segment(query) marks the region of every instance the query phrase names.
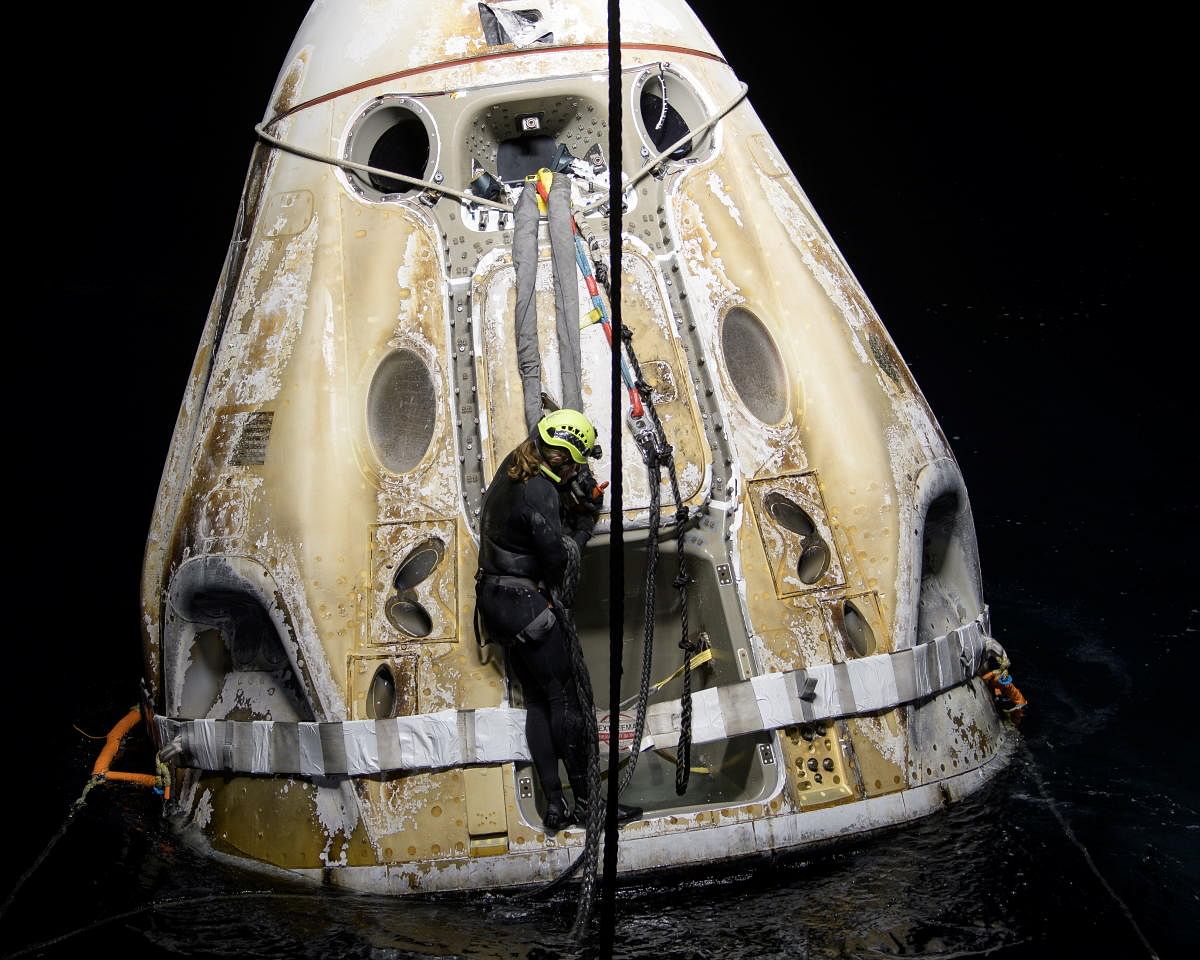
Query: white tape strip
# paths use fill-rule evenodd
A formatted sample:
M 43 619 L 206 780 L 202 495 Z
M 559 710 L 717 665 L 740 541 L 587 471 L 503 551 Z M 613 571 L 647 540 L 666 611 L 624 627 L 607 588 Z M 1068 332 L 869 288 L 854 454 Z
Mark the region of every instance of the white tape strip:
M 161 743 L 170 743 L 178 734 L 183 754 L 173 762 L 192 768 L 250 773 L 316 776 L 339 775 L 359 776 L 396 770 L 446 769 L 465 765 L 528 761 L 531 757 L 525 734 L 525 710 L 498 707 L 477 709 L 460 718 L 456 709 L 379 721 L 366 720 L 332 723 L 253 721 L 178 720 L 154 717 Z M 800 723 L 884 711 L 957 685 L 983 668 L 987 638 L 981 619 L 911 650 L 862 658 L 844 663 L 814 665 L 803 673 L 817 682 L 811 703 L 796 699 L 797 671 L 754 676 L 732 688 L 706 688 L 692 694 L 692 741 L 705 744 L 729 738 L 721 699 L 735 712 L 735 732 L 739 732 L 757 704 L 763 731 Z M 676 700 L 650 704 L 641 749 L 675 749 L 678 745 L 681 729 L 681 702 Z M 897 670 L 905 672 L 905 683 L 897 685 Z M 322 735 L 330 752 L 327 771 Z

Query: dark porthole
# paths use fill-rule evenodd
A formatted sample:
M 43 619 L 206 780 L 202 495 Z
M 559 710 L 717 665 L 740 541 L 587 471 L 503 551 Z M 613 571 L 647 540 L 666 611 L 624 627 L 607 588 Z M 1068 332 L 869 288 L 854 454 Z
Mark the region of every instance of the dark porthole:
M 404 102 L 391 102 L 384 100 L 363 114 L 352 131 L 348 143 L 348 160 L 422 180 L 431 177 L 431 160 L 434 150 L 430 127 L 423 116 Z M 380 174 L 354 171 L 350 175 L 360 192 L 372 199 L 404 194 L 419 188 L 412 184 Z
M 809 515 L 797 504 L 779 491 L 771 491 L 764 499 L 764 505 L 769 515 L 783 528 L 802 537 L 811 536 L 815 531 L 815 526 Z
M 370 438 L 377 456 L 385 468 L 394 473 L 407 473 L 420 463 L 432 439 L 436 421 L 436 397 L 430 372 L 420 357 L 411 350 L 403 349 L 389 354 L 379 366 L 370 385 L 368 397 L 368 422 Z
M 430 145 L 424 126 L 418 117 L 406 111 L 395 111 L 394 122 L 384 130 L 371 149 L 368 165 L 421 179 L 429 159 Z M 370 173 L 371 184 L 383 193 L 401 193 L 414 188 L 406 182 Z
M 788 411 L 788 380 L 781 355 L 770 334 L 760 320 L 750 311 L 736 306 L 726 315 L 721 328 L 721 344 L 726 369 L 741 401 L 756 418 L 766 424 L 776 424 L 783 420 Z
M 873 654 L 876 649 L 876 639 L 871 626 L 852 601 L 844 600 L 842 607 L 842 623 L 843 633 L 855 654 L 859 656 L 867 656 Z
M 696 158 L 706 153 L 712 145 L 711 130 L 697 135 L 692 134 L 706 121 L 706 111 L 696 92 L 689 83 L 673 71 L 651 69 L 642 75 L 634 92 L 641 135 L 656 155 L 682 141 L 668 156 L 675 161 L 691 157 Z
M 640 99 L 640 105 L 642 120 L 648 136 L 660 152 L 690 133 L 690 128 L 677 109 L 667 100 L 665 104 L 661 94 L 655 94 L 649 84 L 643 89 Z M 670 159 L 682 159 L 690 153 L 692 148 L 692 141 L 688 139 L 669 155 Z
M 804 539 L 802 552 L 797 565 L 797 574 L 800 580 L 807 585 L 815 584 L 824 576 L 830 565 L 830 552 L 828 547 L 819 536 L 815 535 Z
M 366 705 L 367 716 L 371 719 L 388 719 L 395 716 L 397 701 L 396 681 L 392 671 L 387 664 L 382 664 L 376 671 L 369 686 Z
M 829 568 L 831 556 L 830 551 L 808 513 L 791 499 L 779 491 L 771 491 L 762 501 L 768 514 L 780 527 L 800 537 L 800 550 L 797 566 L 797 575 L 803 584 L 810 585 L 817 583 L 825 574 Z
M 445 552 L 445 546 L 439 538 L 429 538 L 412 549 L 400 564 L 392 583 L 399 592 L 414 588 L 430 576 L 441 561 Z
M 396 595 L 388 599 L 385 608 L 385 615 L 389 622 L 399 631 L 412 637 L 420 639 L 429 636 L 433 629 L 433 621 L 427 609 L 414 596 Z

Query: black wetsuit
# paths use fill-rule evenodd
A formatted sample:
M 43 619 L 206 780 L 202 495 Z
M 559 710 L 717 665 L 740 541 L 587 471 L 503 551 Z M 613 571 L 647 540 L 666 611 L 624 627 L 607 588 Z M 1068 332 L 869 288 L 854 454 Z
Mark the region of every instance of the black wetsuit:
M 509 663 L 522 687 L 527 712 L 526 735 L 541 787 L 549 801 L 562 800 L 557 761 L 562 760 L 576 796 L 586 795 L 586 728 L 572 678 L 566 634 L 552 608 L 549 596 L 550 587 L 558 584 L 568 563 L 568 547 L 562 539 L 571 536 L 581 548 L 590 536 L 592 526 L 584 521 L 577 530 L 564 526 L 562 503 L 558 489 L 544 474 L 522 482 L 509 479 L 507 472 L 514 458 L 511 453 L 500 466 L 484 498 L 481 513 L 480 566 L 476 592 L 480 613 L 489 636 L 505 645 Z

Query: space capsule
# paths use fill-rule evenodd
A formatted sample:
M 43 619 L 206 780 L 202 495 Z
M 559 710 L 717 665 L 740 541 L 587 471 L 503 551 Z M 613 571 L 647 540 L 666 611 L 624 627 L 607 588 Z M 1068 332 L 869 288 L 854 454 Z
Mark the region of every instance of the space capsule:
M 562 327 L 576 326 L 578 391 L 606 454 L 594 467 L 603 482 L 621 449 L 624 673 L 621 704 L 607 703 L 612 517 L 604 513 L 581 559 L 574 618 L 600 713 L 621 710 L 621 731 L 631 730 L 647 636 L 656 640 L 643 727 L 623 748 L 636 767 L 623 796 L 644 815 L 620 828 L 619 870 L 627 875 L 806 847 L 900 825 L 971 793 L 1004 765 L 1015 739 L 981 676 L 1001 655 L 985 606 L 970 504 L 957 461 L 907 366 L 712 38 L 683 0 L 642 0 L 622 6 L 622 322 L 631 334 L 622 436 L 613 437 L 605 295 L 586 276 L 610 264 L 608 34 L 603 5 L 566 0 L 479 3 L 347 0 L 313 5 L 288 54 L 260 126 L 231 242 L 179 412 L 147 540 L 141 592 L 146 695 L 158 741 L 173 773 L 172 821 L 211 854 L 355 889 L 402 894 L 529 885 L 557 875 L 581 850 L 583 830 L 548 835 L 525 735 L 521 694 L 495 644 L 478 643 L 473 622 L 480 502 L 501 460 L 528 432 L 529 342 L 536 346 L 536 398 L 551 409 L 571 393 Z M 522 248 L 516 207 L 542 171 L 566 187 L 581 254 L 577 270 L 555 261 L 550 221 Z M 645 468 L 650 406 L 674 472 Z M 523 296 L 537 324 L 522 342 L 515 319 Z M 676 790 L 684 739 L 689 749 L 685 790 Z

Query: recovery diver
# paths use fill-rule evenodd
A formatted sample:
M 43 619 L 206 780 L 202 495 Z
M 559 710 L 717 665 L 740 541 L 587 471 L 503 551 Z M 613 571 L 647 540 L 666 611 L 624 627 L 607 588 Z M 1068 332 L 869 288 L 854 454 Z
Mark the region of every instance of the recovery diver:
M 541 417 L 528 437 L 503 460 L 482 502 L 479 566 L 476 591 L 478 609 L 490 639 L 506 648 L 507 661 L 523 690 L 526 710 L 526 738 L 547 805 L 542 821 L 549 834 L 586 820 L 588 799 L 586 722 L 575 689 L 567 634 L 554 609 L 550 591 L 561 583 L 575 548 L 581 550 L 591 536 L 603 501 L 603 487 L 595 484 L 587 467 L 587 457 L 600 457 L 595 428 L 581 412 L 562 408 Z M 566 769 L 574 800 L 574 810 L 568 811 L 559 775 L 559 760 Z M 641 810 L 623 806 L 618 812 L 621 820 L 640 818 Z

